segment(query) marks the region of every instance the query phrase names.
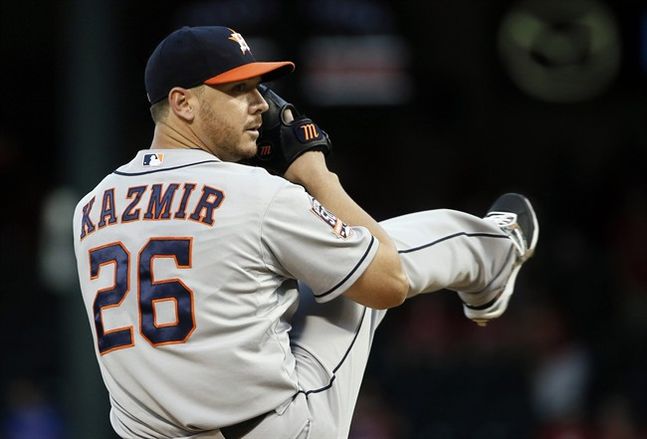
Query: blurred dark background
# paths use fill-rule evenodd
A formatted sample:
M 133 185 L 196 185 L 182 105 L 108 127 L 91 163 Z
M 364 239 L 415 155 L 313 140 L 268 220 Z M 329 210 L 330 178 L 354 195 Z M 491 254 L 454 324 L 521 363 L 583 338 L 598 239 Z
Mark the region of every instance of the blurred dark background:
M 647 3 L 643 0 L 478 0 L 385 2 L 364 0 L 64 1 L 1 1 L 2 113 L 0 119 L 0 181 L 3 197 L 0 219 L 0 331 L 3 348 L 0 364 L 0 438 L 111 438 L 108 405 L 92 349 L 90 330 L 78 290 L 71 238 L 71 210 L 78 199 L 113 169 L 150 144 L 152 129 L 142 76 L 147 57 L 161 38 L 182 25 L 226 24 L 244 35 L 258 59 L 294 59 L 298 70 L 274 86 L 328 131 L 336 149 L 329 161 L 355 199 L 379 220 L 423 209 L 446 207 L 481 215 L 500 192 L 517 191 L 529 195 L 540 216 L 541 237 L 535 258 L 523 270 L 509 310 L 502 319 L 480 329 L 463 317 L 459 300 L 448 291 L 416 298 L 390 313 L 379 331 L 356 412 L 351 438 L 647 438 Z

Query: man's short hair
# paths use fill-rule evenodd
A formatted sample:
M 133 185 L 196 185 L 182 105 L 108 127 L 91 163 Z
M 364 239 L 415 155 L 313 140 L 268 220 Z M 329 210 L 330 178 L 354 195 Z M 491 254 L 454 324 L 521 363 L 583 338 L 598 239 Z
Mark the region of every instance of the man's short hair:
M 168 101 L 166 99 L 153 104 L 150 108 L 151 117 L 156 124 L 162 121 L 168 116 L 170 109 Z

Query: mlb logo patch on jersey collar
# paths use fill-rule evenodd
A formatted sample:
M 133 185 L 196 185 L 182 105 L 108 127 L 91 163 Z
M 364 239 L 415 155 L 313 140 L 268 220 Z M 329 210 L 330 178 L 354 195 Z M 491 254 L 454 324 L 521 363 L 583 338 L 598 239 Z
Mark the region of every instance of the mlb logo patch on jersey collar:
M 142 165 L 144 166 L 148 166 L 155 167 L 160 166 L 163 162 L 164 158 L 164 154 L 162 153 L 146 153 L 145 155 L 144 153 Z

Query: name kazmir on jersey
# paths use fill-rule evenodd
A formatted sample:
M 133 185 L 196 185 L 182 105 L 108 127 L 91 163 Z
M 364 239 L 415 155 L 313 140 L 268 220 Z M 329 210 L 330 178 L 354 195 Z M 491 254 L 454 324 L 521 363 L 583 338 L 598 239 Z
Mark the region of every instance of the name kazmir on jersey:
M 112 425 L 119 434 L 149 436 L 185 436 L 197 426 L 204 431 L 244 421 L 281 405 L 299 391 L 290 348 L 286 315 L 297 302 L 296 278 L 308 285 L 317 301 L 326 302 L 342 294 L 365 271 L 377 251 L 378 243 L 365 228 L 347 226 L 306 193 L 303 188 L 258 168 L 222 161 L 202 150 L 141 150 L 133 160 L 111 173 L 78 203 L 74 216 L 74 242 L 82 293 L 103 378 L 110 393 Z

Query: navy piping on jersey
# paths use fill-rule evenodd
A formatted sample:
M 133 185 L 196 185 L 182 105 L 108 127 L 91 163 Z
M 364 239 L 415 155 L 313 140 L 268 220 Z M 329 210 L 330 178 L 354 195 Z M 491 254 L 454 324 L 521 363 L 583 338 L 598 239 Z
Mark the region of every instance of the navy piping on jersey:
M 198 162 L 192 163 L 165 168 L 139 172 L 129 173 L 115 170 L 113 173 L 118 175 L 125 176 L 136 176 L 154 173 L 172 170 L 178 169 L 186 167 L 198 165 L 206 163 L 216 163 L 221 161 L 219 160 L 205 160 Z
M 441 238 L 437 240 L 414 248 L 403 250 L 398 250 L 398 253 L 402 254 L 409 253 L 424 249 L 432 246 L 439 243 L 459 236 L 476 237 L 504 238 L 509 239 L 509 236 L 505 234 L 477 233 L 458 232 L 454 234 Z
M 349 354 L 357 338 L 362 326 L 366 312 L 366 307 L 363 307 L 363 311 L 361 316 L 359 320 L 359 324 L 355 331 L 355 334 L 348 348 L 338 364 L 333 370 L 333 375 L 328 384 L 320 388 L 311 390 L 301 390 L 296 393 L 295 396 L 302 392 L 306 397 L 312 393 L 318 393 L 329 389 L 332 385 L 336 377 L 335 373 L 342 365 Z
M 374 244 L 375 238 L 371 235 L 371 240 L 365 252 L 359 261 L 351 271 L 337 284 L 329 290 L 319 294 L 313 294 L 315 297 L 320 298 L 325 296 L 331 293 L 338 288 L 351 277 L 363 262 L 369 253 Z
M 311 390 L 301 390 L 296 393 L 295 396 L 302 392 L 306 397 L 310 394 L 324 391 L 330 388 L 335 380 L 336 376 L 335 373 L 342 365 L 349 354 L 357 338 L 363 323 L 366 311 L 366 307 L 364 307 L 360 322 L 357 328 L 353 339 L 337 366 L 333 370 L 333 375 L 328 384 L 320 388 Z M 505 238 L 509 239 L 508 235 L 502 234 L 497 234 L 478 232 L 476 233 L 460 232 L 439 239 L 434 241 L 414 248 L 403 250 L 398 250 L 398 253 L 410 253 L 427 248 L 439 243 L 459 236 L 478 237 Z M 366 256 L 367 252 L 362 259 L 363 260 Z

